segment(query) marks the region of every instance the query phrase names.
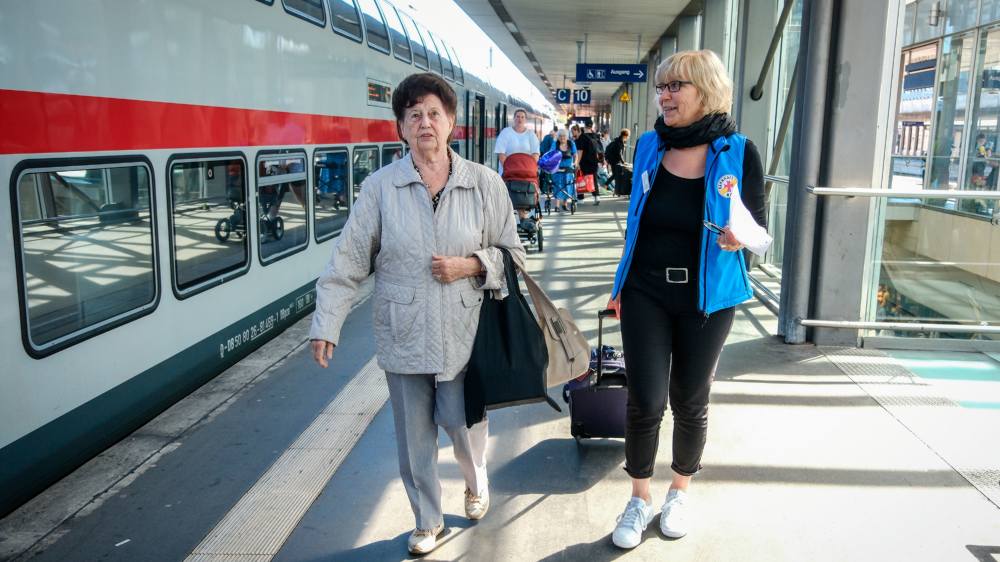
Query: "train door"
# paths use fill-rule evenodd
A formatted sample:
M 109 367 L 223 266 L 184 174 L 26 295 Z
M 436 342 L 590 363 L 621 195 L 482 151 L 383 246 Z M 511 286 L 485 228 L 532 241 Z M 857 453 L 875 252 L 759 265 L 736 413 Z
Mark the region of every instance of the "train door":
M 506 105 L 499 101 L 496 106 L 493 122 L 494 127 L 493 130 L 494 132 L 493 137 L 498 136 L 500 131 L 506 126 Z M 494 144 L 490 151 L 492 155 L 491 160 L 493 164 L 493 168 L 496 170 L 500 170 L 499 160 L 494 149 L 495 149 L 495 140 Z
M 469 109 L 467 113 L 468 117 L 467 126 L 467 152 L 470 160 L 481 164 L 485 163 L 485 97 L 469 91 L 468 96 Z

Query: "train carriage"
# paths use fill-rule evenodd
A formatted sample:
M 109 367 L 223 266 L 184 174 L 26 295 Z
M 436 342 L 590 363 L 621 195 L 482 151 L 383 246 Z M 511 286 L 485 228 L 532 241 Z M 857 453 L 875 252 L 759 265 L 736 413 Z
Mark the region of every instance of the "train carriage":
M 11 305 L 2 309 L 0 392 L 0 516 L 144 423 L 312 310 L 314 281 L 348 215 L 363 177 L 404 154 L 389 104 L 393 86 L 408 74 L 430 69 L 449 80 L 461 98 L 453 147 L 469 159 L 495 166 L 493 143 L 512 106 L 526 107 L 537 134 L 551 127 L 551 107 L 525 80 L 522 88 L 494 79 L 469 30 L 458 30 L 460 44 L 385 0 L 224 0 L 202 1 L 40 0 L 0 5 L 0 174 L 8 179 L 9 197 L 0 198 L 2 289 Z

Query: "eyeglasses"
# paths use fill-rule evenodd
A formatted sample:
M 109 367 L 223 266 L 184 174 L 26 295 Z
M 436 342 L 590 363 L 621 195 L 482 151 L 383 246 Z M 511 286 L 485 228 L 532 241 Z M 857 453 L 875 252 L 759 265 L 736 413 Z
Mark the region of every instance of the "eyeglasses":
M 693 84 L 689 81 L 684 81 L 676 80 L 665 83 L 655 84 L 655 91 L 657 95 L 661 95 L 664 90 L 668 90 L 672 93 L 676 93 L 680 91 L 683 85 L 688 84 Z

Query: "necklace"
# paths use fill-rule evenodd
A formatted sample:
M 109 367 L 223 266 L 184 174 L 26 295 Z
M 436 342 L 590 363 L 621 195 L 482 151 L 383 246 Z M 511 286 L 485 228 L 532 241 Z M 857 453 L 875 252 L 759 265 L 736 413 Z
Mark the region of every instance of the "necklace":
M 437 209 L 441 195 L 444 191 L 443 187 L 438 192 L 431 197 L 432 206 L 434 211 Z M 422 182 L 429 189 L 431 188 L 424 178 L 415 160 L 411 156 L 411 161 Z M 445 180 L 450 179 L 453 172 L 453 164 L 450 149 L 448 152 L 448 178 Z

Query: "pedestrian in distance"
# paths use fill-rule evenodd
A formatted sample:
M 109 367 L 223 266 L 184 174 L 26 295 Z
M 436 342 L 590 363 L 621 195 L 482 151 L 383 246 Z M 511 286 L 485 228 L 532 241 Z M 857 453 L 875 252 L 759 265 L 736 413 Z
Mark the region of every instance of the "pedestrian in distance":
M 560 152 L 561 158 L 558 170 L 553 176 L 553 198 L 555 202 L 555 208 L 558 213 L 570 210 L 571 203 L 576 197 L 574 181 L 574 172 L 578 164 L 580 156 L 573 140 L 569 140 L 569 135 L 566 129 L 558 129 L 556 147 Z
M 595 206 L 599 204 L 599 198 L 598 191 L 596 187 L 596 173 L 600 163 L 600 159 L 604 157 L 599 141 L 593 133 L 592 128 L 589 133 L 583 131 L 575 124 L 571 130 L 575 141 L 577 150 L 580 156 L 579 161 L 579 168 L 581 173 L 584 177 L 588 184 L 594 187 L 593 194 Z
M 535 132 L 527 129 L 527 111 L 518 107 L 514 112 L 514 124 L 504 128 L 499 134 L 496 140 L 494 152 L 499 158 L 501 176 L 505 179 L 527 179 L 520 176 L 515 178 L 505 173 L 503 166 L 509 156 L 516 154 L 526 154 L 530 156 L 535 164 L 531 166 L 530 174 L 534 184 L 536 201 L 540 196 L 540 191 L 538 185 L 537 164 L 540 153 L 540 144 Z M 528 216 L 528 209 L 518 208 L 519 219 L 523 224 Z
M 456 121 L 457 95 L 444 79 L 429 72 L 410 75 L 395 88 L 391 101 L 399 136 L 411 149 L 405 156 L 369 175 L 363 182 L 357 200 L 316 287 L 317 299 L 310 335 L 313 358 L 324 369 L 329 363 L 360 283 L 374 273 L 374 333 L 379 367 L 385 371 L 394 418 L 400 474 L 417 524 L 407 541 L 410 554 L 425 554 L 435 549 L 444 528 L 438 467 L 438 426 L 443 427 L 453 443 L 455 457 L 465 482 L 465 515 L 474 521 L 483 517 L 490 506 L 486 466 L 487 420 L 466 428 L 463 382 L 476 333 L 483 299 L 504 294 L 504 260 L 500 248 L 508 249 L 516 265 L 523 266 L 525 253 L 517 234 L 512 205 L 501 177 L 487 167 L 465 160 L 449 148 Z
M 733 322 L 735 306 L 753 297 L 740 242 L 729 228 L 730 208 L 743 204 L 758 224 L 766 224 L 762 166 L 756 147 L 738 132 L 730 114 L 732 103 L 732 84 L 718 56 L 707 50 L 678 52 L 661 63 L 655 73 L 656 102 L 661 113 L 653 129 L 640 136 L 635 152 L 633 184 L 624 250 L 616 274 L 609 307 L 618 311 L 628 372 L 626 423 L 625 470 L 631 478 L 631 495 L 611 537 L 615 545 L 625 549 L 636 547 L 654 514 L 650 490 L 659 439 L 660 425 L 668 399 L 673 419 L 671 482 L 660 511 L 659 528 L 666 537 L 682 538 L 689 530 L 689 489 L 692 478 L 700 469 L 707 433 L 710 389 L 720 354 Z
M 631 191 L 631 176 L 624 164 L 626 163 L 626 148 L 630 133 L 629 129 L 623 127 L 617 137 L 609 143 L 605 150 L 606 160 L 607 164 L 611 167 L 615 193 L 618 195 L 629 195 Z
M 541 140 L 540 147 L 540 154 L 544 155 L 545 154 L 554 148 L 557 138 L 558 130 L 559 130 L 558 126 L 553 126 L 553 129 Z

